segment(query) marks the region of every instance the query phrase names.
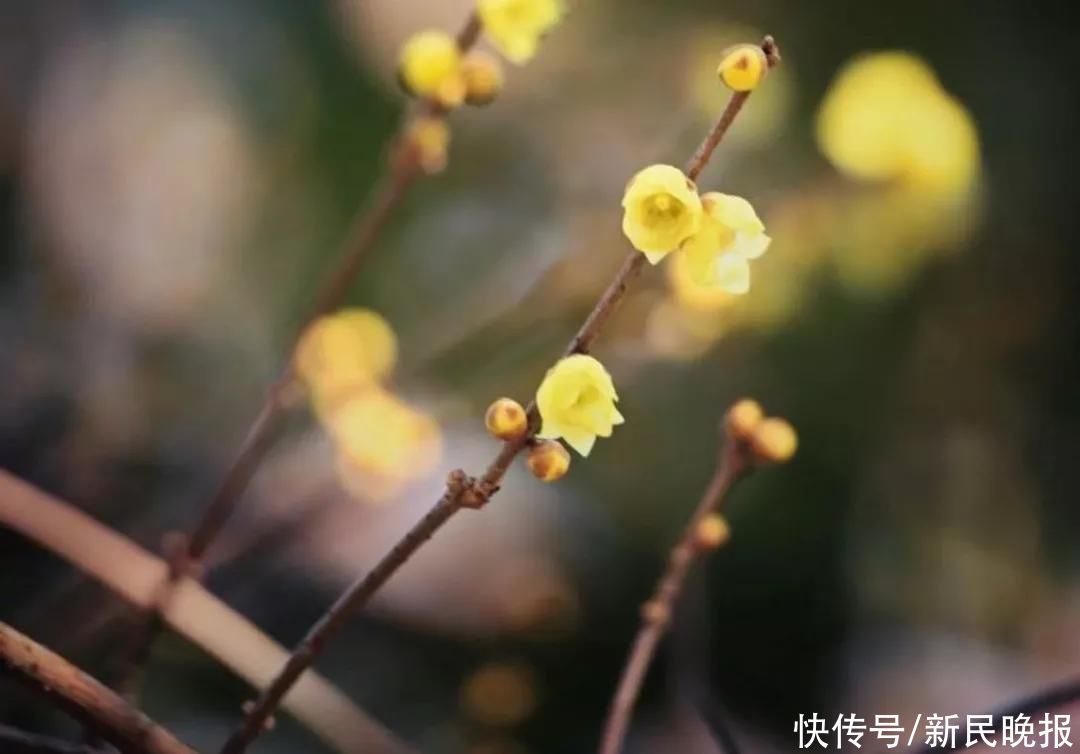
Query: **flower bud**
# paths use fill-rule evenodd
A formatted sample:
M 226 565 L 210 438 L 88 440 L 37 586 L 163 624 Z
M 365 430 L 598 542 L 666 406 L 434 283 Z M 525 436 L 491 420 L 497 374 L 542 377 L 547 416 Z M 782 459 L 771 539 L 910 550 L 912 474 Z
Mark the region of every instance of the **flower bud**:
M 551 440 L 544 440 L 539 442 L 529 450 L 526 461 L 529 469 L 538 479 L 547 482 L 557 481 L 567 473 L 570 463 L 570 454 L 559 442 Z
M 402 48 L 399 64 L 399 79 L 403 87 L 411 94 L 423 97 L 433 97 L 446 106 L 453 106 L 453 82 L 460 79 L 461 55 L 456 40 L 444 31 L 428 30 L 413 35 Z M 459 85 L 460 97 L 456 104 L 460 104 L 464 94 L 464 87 Z
M 505 441 L 516 440 L 524 435 L 528 426 L 528 419 L 525 409 L 515 400 L 508 398 L 500 398 L 493 402 L 488 408 L 485 415 L 485 424 L 489 433 L 496 438 Z
M 782 463 L 791 459 L 795 454 L 798 443 L 796 431 L 788 421 L 778 418 L 768 418 L 761 422 L 751 437 L 751 446 L 759 460 L 774 463 Z
M 727 542 L 730 537 L 730 528 L 727 522 L 721 515 L 714 513 L 708 515 L 699 522 L 694 533 L 694 542 L 697 548 L 704 550 L 715 550 Z
M 450 140 L 450 129 L 444 118 L 433 116 L 419 118 L 410 125 L 406 134 L 407 147 L 412 150 L 416 160 L 424 171 L 429 174 L 441 172 L 446 167 Z
M 742 399 L 733 405 L 729 410 L 727 416 L 727 428 L 733 438 L 744 441 L 749 440 L 764 418 L 762 407 L 757 401 L 750 399 Z
M 727 49 L 724 53 L 717 70 L 718 75 L 725 85 L 737 92 L 748 92 L 755 89 L 768 71 L 768 61 L 764 52 L 758 45 L 750 44 L 739 44 Z
M 462 63 L 461 72 L 465 87 L 465 102 L 471 105 L 485 105 L 494 101 L 502 89 L 504 78 L 500 62 L 493 56 L 481 51 L 473 51 L 466 56 Z

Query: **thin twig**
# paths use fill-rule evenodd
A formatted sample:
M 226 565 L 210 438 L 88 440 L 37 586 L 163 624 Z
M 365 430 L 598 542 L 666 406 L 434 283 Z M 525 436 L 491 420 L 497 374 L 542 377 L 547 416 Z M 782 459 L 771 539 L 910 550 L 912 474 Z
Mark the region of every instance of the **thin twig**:
M 1034 693 L 1010 703 L 992 713 L 992 732 L 996 734 L 1001 731 L 1004 718 L 1022 715 L 1032 716 L 1036 714 L 1080 702 L 1080 678 L 1075 678 L 1070 680 Z M 969 748 L 966 744 L 968 727 L 964 726 L 957 738 L 958 745 L 946 746 L 923 746 L 917 750 L 918 754 L 932 754 L 953 752 Z
M 298 331 L 282 373 L 269 390 L 232 461 L 203 507 L 200 517 L 186 537 L 174 536 L 169 573 L 154 608 L 142 615 L 135 635 L 126 649 L 115 686 L 129 699 L 136 699 L 143 668 L 148 664 L 153 645 L 164 627 L 160 615 L 170 600 L 177 584 L 183 576 L 197 574 L 199 563 L 231 516 L 275 439 L 293 382 L 292 357 L 300 336 L 309 324 L 319 317 L 341 306 L 354 282 L 362 261 L 376 242 L 391 215 L 402 203 L 416 179 L 424 174 L 414 149 L 404 142 L 408 117 L 393 138 L 388 171 L 375 190 L 373 200 L 355 215 L 337 262 L 317 294 L 311 311 Z M 464 53 L 477 43 L 481 30 L 479 18 L 472 12 L 457 35 L 458 46 Z M 446 110 L 430 100 L 421 103 L 416 112 L 422 116 L 446 117 Z
M 124 754 L 195 754 L 194 750 L 181 743 L 172 734 L 126 703 L 122 698 L 66 660 L 21 634 L 6 624 L 0 623 L 0 668 L 53 700 L 88 729 L 115 746 Z
M 303 671 L 311 666 L 326 645 L 400 567 L 455 514 L 463 508 L 481 509 L 498 490 L 502 480 L 514 459 L 529 443 L 539 426 L 539 415 L 534 401 L 528 406 L 529 430 L 519 439 L 506 442 L 480 478 L 468 477 L 461 469 L 451 473 L 444 493 L 424 517 L 408 531 L 370 571 L 352 583 L 316 624 L 311 627 L 273 681 L 248 708 L 243 721 L 226 742 L 220 754 L 242 754 L 267 725 L 285 694 Z M 586 353 L 626 294 L 630 284 L 641 272 L 646 257 L 636 251 L 630 251 L 613 279 L 566 348 L 565 354 Z M 704 168 L 746 99 L 746 94 L 734 94 L 716 124 L 688 162 L 685 171 L 697 177 Z M 766 37 L 762 45 L 771 64 L 779 59 L 772 37 Z
M 701 551 L 696 541 L 700 523 L 720 508 L 735 483 L 752 468 L 752 458 L 747 446 L 729 435 L 718 457 L 715 472 L 681 538 L 670 552 L 667 568 L 659 581 L 653 596 L 641 609 L 641 623 L 615 693 L 603 733 L 599 750 L 601 754 L 617 754 L 621 751 L 632 713 L 647 671 L 660 641 L 666 632 L 677 601 L 690 568 Z
M 102 754 L 101 750 L 85 744 L 78 744 L 20 730 L 0 723 L 0 750 L 7 754 Z

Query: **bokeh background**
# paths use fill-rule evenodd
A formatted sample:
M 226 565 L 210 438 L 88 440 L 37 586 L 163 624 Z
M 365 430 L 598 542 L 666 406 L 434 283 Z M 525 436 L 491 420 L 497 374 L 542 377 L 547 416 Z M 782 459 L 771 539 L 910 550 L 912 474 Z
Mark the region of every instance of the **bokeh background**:
M 992 2 L 726 2 L 582 0 L 492 106 L 455 113 L 449 167 L 414 190 L 364 267 L 349 302 L 381 313 L 396 331 L 401 355 L 387 388 L 438 426 L 438 435 L 387 459 L 376 436 L 371 467 L 344 469 L 311 412 L 299 409 L 212 555 L 209 588 L 285 645 L 294 642 L 352 576 L 368 566 L 434 501 L 450 468 L 479 471 L 496 449 L 482 428 L 483 408 L 500 394 L 526 401 L 625 253 L 618 203 L 627 178 L 648 162 L 682 163 L 726 100 L 713 69 L 724 46 L 774 33 L 785 54 L 700 180 L 702 187 L 749 197 L 775 240 L 740 300 L 694 290 L 673 262 L 648 270 L 596 348 L 615 377 L 627 422 L 557 485 L 540 485 L 518 463 L 488 510 L 460 514 L 394 581 L 319 664 L 319 669 L 380 721 L 425 751 L 506 754 L 592 751 L 643 601 L 712 468 L 720 416 L 733 399 L 750 394 L 798 426 L 802 446 L 792 464 L 758 474 L 738 489 L 729 511 L 733 541 L 695 574 L 641 702 L 630 741 L 632 751 L 716 752 L 713 726 L 725 719 L 747 751 L 790 752 L 797 714 L 962 713 L 982 710 L 1080 671 L 1079 263 L 1074 252 L 1076 87 L 1070 64 L 1079 37 L 1066 5 Z M 46 1 L 2 4 L 0 43 L 0 464 L 158 552 L 166 530 L 190 525 L 260 403 L 320 279 L 383 166 L 387 143 L 408 103 L 393 82 L 397 46 L 418 27 L 456 28 L 470 7 L 459 0 Z M 0 526 L 0 617 L 103 676 L 131 612 L 85 574 Z M 250 691 L 197 647 L 171 636 L 159 645 L 143 699 L 147 712 L 208 751 L 229 731 Z M 75 731 L 58 713 L 6 682 L 0 686 L 0 720 L 43 731 Z M 257 747 L 261 752 L 330 751 L 317 737 L 287 717 Z

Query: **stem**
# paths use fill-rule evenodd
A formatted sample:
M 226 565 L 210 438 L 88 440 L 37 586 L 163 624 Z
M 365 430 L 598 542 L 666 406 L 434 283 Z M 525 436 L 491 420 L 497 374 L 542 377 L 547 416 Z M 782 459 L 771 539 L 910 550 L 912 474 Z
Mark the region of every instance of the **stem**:
M 282 374 L 270 389 L 233 460 L 224 473 L 217 487 L 203 507 L 201 516 L 170 559 L 170 570 L 154 609 L 143 616 L 122 662 L 116 685 L 128 699 L 136 699 L 143 668 L 148 664 L 153 645 L 165 626 L 159 615 L 171 600 L 181 577 L 197 573 L 199 563 L 235 510 L 238 503 L 275 440 L 287 402 L 285 398 L 293 382 L 292 357 L 301 334 L 316 319 L 340 307 L 354 281 L 364 258 L 375 244 L 387 222 L 406 197 L 410 188 L 423 172 L 412 150 L 401 145 L 407 125 L 403 124 L 394 138 L 389 170 L 377 187 L 371 204 L 361 209 L 354 218 L 338 261 L 317 294 L 311 311 L 298 331 Z M 482 30 L 479 18 L 472 12 L 457 36 L 458 45 L 463 53 L 476 45 Z M 448 113 L 432 101 L 424 101 L 417 110 L 418 115 L 444 118 Z
M 4 623 L 0 623 L 0 668 L 41 693 L 49 697 L 91 731 L 114 745 L 124 754 L 197 754 L 106 687 L 59 656 L 31 640 Z
M 993 721 L 993 733 L 997 733 L 1002 729 L 1003 718 L 1024 715 L 1031 716 L 1080 701 L 1080 678 L 1075 678 L 1019 699 L 992 713 Z M 931 754 L 952 752 L 970 748 L 963 744 L 945 747 L 937 746 L 925 746 L 918 749 L 918 754 Z M 967 738 L 967 729 L 965 725 L 956 740 L 966 742 Z
M 0 749 L 7 754 L 101 754 L 101 749 L 82 744 L 75 744 L 53 738 L 25 732 L 0 723 Z
M 301 672 L 312 665 L 328 642 L 337 634 L 351 616 L 363 607 L 384 583 L 429 539 L 456 513 L 463 508 L 481 509 L 498 490 L 503 478 L 516 456 L 528 445 L 539 426 L 539 415 L 534 401 L 528 405 L 529 431 L 520 439 L 506 442 L 480 478 L 468 477 L 461 469 L 451 473 L 444 494 L 422 519 L 365 575 L 354 581 L 303 638 L 274 679 L 249 709 L 243 721 L 226 742 L 220 754 L 242 754 L 264 729 L 282 699 Z M 587 352 L 627 293 L 630 283 L 642 272 L 645 256 L 633 250 L 628 255 L 587 317 L 564 351 L 566 355 Z M 700 174 L 747 97 L 737 94 L 732 96 L 718 121 L 688 163 L 688 170 Z M 775 60 L 769 49 L 775 50 L 775 44 L 768 36 L 763 44 L 770 61 Z
M 656 648 L 666 632 L 672 614 L 690 568 L 702 550 L 696 545 L 696 536 L 699 524 L 709 515 L 719 510 L 733 486 L 751 467 L 751 460 L 746 446 L 729 436 L 720 455 L 715 472 L 681 538 L 670 552 L 667 568 L 659 581 L 652 597 L 643 607 L 641 623 L 624 668 L 612 702 L 599 749 L 601 754 L 617 754 L 621 751 L 632 713 L 647 671 L 655 654 Z

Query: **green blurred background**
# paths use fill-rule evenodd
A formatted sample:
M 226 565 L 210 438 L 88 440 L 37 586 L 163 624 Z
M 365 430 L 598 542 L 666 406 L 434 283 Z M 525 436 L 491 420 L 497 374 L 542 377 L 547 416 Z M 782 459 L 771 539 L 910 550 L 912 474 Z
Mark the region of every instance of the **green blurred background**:
M 292 644 L 351 577 L 370 565 L 436 498 L 447 470 L 479 471 L 495 450 L 479 418 L 499 394 L 526 401 L 625 253 L 618 203 L 627 178 L 649 162 L 683 163 L 725 100 L 712 72 L 724 44 L 776 35 L 785 64 L 764 83 L 699 183 L 751 199 L 775 239 L 745 301 L 693 304 L 666 268 L 649 268 L 595 350 L 616 378 L 626 423 L 556 486 L 541 486 L 518 464 L 490 508 L 458 516 L 329 651 L 317 667 L 388 727 L 430 753 L 586 752 L 593 749 L 638 613 L 713 467 L 719 417 L 734 399 L 749 394 L 799 428 L 800 452 L 791 464 L 754 475 L 731 500 L 732 542 L 695 574 L 641 702 L 629 745 L 633 751 L 716 752 L 712 727 L 725 719 L 747 751 L 791 751 L 797 714 L 977 712 L 1080 670 L 1078 342 L 1080 265 L 1073 251 L 1076 88 L 1070 62 L 1079 31 L 1066 4 L 983 2 L 661 2 L 581 0 L 526 67 L 508 69 L 505 95 L 489 107 L 455 113 L 449 168 L 416 188 L 365 265 L 349 301 L 384 314 L 401 340 L 393 391 L 440 422 L 443 442 L 434 470 L 371 494 L 337 479 L 332 450 L 308 412 L 298 411 L 211 557 L 210 588 L 282 643 Z M 108 2 L 3 3 L 0 41 L 0 464 L 157 551 L 164 531 L 190 525 L 252 417 L 353 214 L 374 184 L 406 101 L 393 84 L 396 48 L 419 27 L 456 28 L 470 6 L 453 0 Z M 969 115 L 979 135 L 978 177 L 956 198 L 913 187 L 911 201 L 839 171 L 817 138 L 817 113 L 842 67 L 861 53 L 901 49 L 919 57 Z M 32 543 L 0 528 L 0 618 L 103 675 L 130 614 L 120 601 Z M 193 646 L 171 637 L 159 645 L 144 697 L 146 710 L 193 745 L 212 751 L 251 692 Z M 8 683 L 0 684 L 0 720 L 47 732 L 73 730 L 56 712 Z M 258 752 L 326 751 L 323 743 L 286 717 Z

